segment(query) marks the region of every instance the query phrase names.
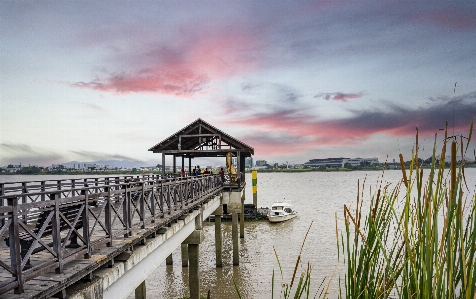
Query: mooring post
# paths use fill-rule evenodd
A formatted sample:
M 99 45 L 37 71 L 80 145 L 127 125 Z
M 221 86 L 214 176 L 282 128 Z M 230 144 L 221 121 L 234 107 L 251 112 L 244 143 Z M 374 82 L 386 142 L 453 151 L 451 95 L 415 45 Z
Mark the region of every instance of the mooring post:
M 232 211 L 232 232 L 233 252 L 233 265 L 238 267 L 239 263 L 239 252 L 238 233 L 238 215 L 236 211 Z
M 213 213 L 213 215 L 215 215 L 215 238 L 216 260 L 216 267 L 222 267 L 222 237 L 221 218 L 223 214 L 223 205 L 221 204 Z M 220 197 L 220 201 L 222 202 L 223 198 L 222 194 Z
M 252 186 L 253 200 L 253 204 L 255 207 L 256 210 L 257 208 L 257 170 L 252 170 Z
M 145 279 L 135 290 L 135 299 L 146 299 L 146 286 Z
M 244 238 L 244 220 L 245 216 L 244 213 L 244 209 L 245 193 L 243 189 L 243 193 L 241 197 L 241 204 L 240 221 L 240 238 Z
M 182 267 L 188 267 L 188 258 L 189 260 L 188 253 L 188 244 L 182 243 L 181 246 L 181 251 Z

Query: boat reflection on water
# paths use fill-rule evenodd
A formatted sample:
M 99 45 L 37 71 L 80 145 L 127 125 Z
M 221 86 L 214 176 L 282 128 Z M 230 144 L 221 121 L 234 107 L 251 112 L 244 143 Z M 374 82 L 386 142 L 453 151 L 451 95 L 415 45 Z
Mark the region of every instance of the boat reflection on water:
M 267 217 L 268 217 L 269 222 L 275 223 L 277 222 L 281 222 L 292 219 L 298 215 L 296 211 L 292 209 L 292 208 L 291 204 L 283 202 L 275 202 L 270 209 Z

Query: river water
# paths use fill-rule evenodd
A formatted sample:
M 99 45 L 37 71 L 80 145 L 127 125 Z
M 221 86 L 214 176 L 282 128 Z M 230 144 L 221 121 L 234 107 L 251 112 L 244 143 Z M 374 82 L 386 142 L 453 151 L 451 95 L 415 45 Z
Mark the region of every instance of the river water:
M 338 284 L 338 275 L 344 271 L 343 261 L 338 262 L 337 254 L 335 214 L 337 215 L 338 231 L 344 231 L 343 214 L 343 204 L 355 208 L 358 181 L 366 201 L 370 201 L 370 192 L 375 192 L 379 185 L 388 183 L 395 185 L 402 179 L 401 171 L 391 170 L 384 173 L 376 171 L 282 173 L 258 173 L 258 207 L 270 207 L 274 201 L 284 200 L 290 202 L 299 213 L 298 217 L 284 223 L 272 224 L 265 221 L 245 222 L 245 237 L 240 240 L 240 266 L 232 266 L 232 242 L 231 222 L 222 222 L 223 246 L 223 268 L 215 268 L 214 222 L 208 222 L 204 224 L 205 241 L 200 245 L 200 268 L 201 290 L 204 295 L 210 289 L 211 298 L 238 298 L 233 282 L 234 280 L 244 298 L 271 298 L 273 269 L 275 274 L 275 295 L 278 299 L 282 283 L 290 283 L 298 254 L 307 231 L 309 230 L 301 255 L 301 263 L 297 273 L 299 275 L 309 263 L 312 267 L 311 283 L 313 298 L 322 280 L 326 278 L 325 285 L 336 271 L 329 285 L 330 298 L 337 298 Z M 146 281 L 147 298 L 177 298 L 188 295 L 188 269 L 181 267 L 180 247 L 173 252 L 174 265 L 166 266 L 164 260 Z M 476 169 L 465 169 L 469 189 L 468 196 L 475 196 Z M 252 203 L 251 174 L 247 174 L 246 203 Z M 0 182 L 16 180 L 30 180 L 32 176 L 0 176 Z M 282 270 L 281 274 L 274 249 L 277 253 Z M 34 176 L 33 180 L 42 180 L 43 176 Z M 362 189 L 363 181 L 366 186 Z M 134 298 L 132 293 L 129 298 Z

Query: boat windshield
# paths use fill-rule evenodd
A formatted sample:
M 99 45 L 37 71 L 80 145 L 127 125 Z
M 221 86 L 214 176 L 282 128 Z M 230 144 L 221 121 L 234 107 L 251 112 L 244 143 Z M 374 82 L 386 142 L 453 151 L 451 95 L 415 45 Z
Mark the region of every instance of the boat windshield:
M 273 205 L 272 210 L 283 210 L 283 206 L 274 206 Z

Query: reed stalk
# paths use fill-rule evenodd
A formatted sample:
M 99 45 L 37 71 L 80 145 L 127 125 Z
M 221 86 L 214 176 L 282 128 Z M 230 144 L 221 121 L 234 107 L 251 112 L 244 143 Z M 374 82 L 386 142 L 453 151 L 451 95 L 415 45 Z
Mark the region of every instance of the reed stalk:
M 448 137 L 447 129 L 438 165 L 437 160 L 436 134 L 432 158 L 432 164 L 425 184 L 423 171 L 418 164 L 418 130 L 416 136 L 416 146 L 412 153 L 412 158 L 407 175 L 401 153 L 402 179 L 392 190 L 387 186 L 378 188 L 376 194 L 372 194 L 364 222 L 360 221 L 363 198 L 358 197 L 354 215 L 345 204 L 344 209 L 345 232 L 341 233 L 341 245 L 337 237 L 337 247 L 342 253 L 346 265 L 344 278 L 339 277 L 340 293 L 338 298 L 389 298 L 396 293 L 399 298 L 447 298 L 476 299 L 476 197 L 468 198 L 465 192 L 466 180 L 464 173 L 464 161 L 459 167 L 455 161 L 459 146 L 463 158 L 471 139 L 473 126 L 472 121 L 464 152 L 463 136 L 458 143 L 456 136 Z M 451 162 L 449 171 L 445 169 L 445 161 L 447 142 L 451 140 Z

